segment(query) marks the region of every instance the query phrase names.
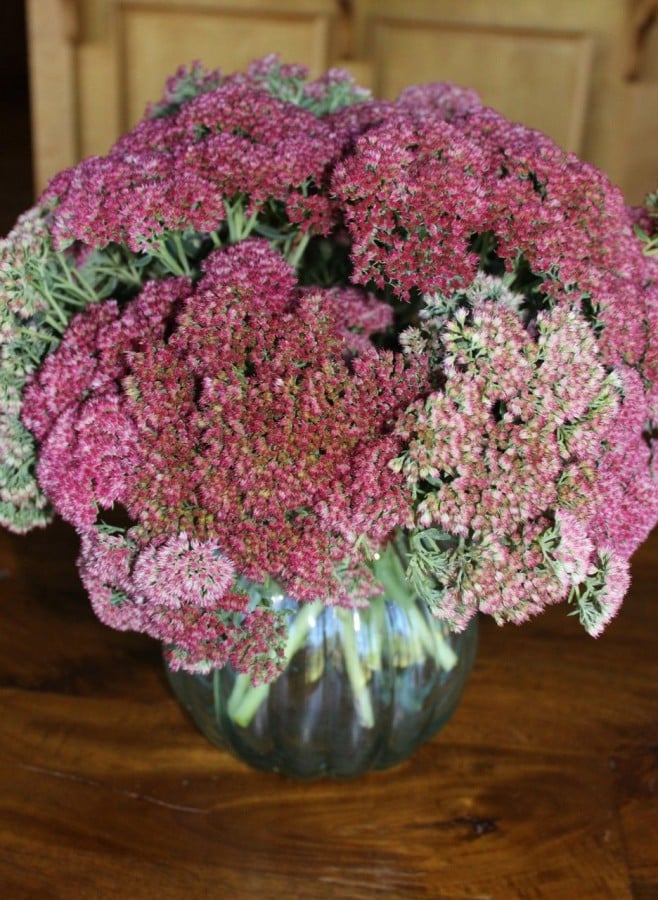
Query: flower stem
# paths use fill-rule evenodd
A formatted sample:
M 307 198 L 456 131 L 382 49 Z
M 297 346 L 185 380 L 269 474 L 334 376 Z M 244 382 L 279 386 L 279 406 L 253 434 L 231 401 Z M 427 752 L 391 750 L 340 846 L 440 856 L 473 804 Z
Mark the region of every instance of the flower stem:
M 288 254 L 288 263 L 294 268 L 298 268 L 311 236 L 311 231 L 309 230 L 300 236 L 296 244 Z
M 397 604 L 407 617 L 409 630 L 417 639 L 407 644 L 404 660 L 397 663 L 412 666 L 430 657 L 438 668 L 448 672 L 457 664 L 458 658 L 445 634 L 427 621 L 417 604 L 406 578 L 401 555 L 403 550 L 392 542 L 372 562 L 373 573 L 384 589 L 384 595 L 373 597 L 368 608 L 362 611 L 338 607 L 336 614 L 339 625 L 338 632 L 346 674 L 350 684 L 355 708 L 361 725 L 365 728 L 372 728 L 376 722 L 369 685 L 370 674 L 381 670 L 383 654 L 387 651 L 380 637 L 383 633 L 387 599 Z M 228 717 L 238 726 L 247 727 L 269 695 L 271 684 L 253 684 L 248 674 L 242 673 L 236 677 L 227 706 Z M 321 601 L 302 604 L 291 623 L 284 654 L 284 666 L 288 665 L 294 656 L 305 644 L 310 630 L 325 607 Z M 360 649 L 358 635 L 362 618 L 368 621 L 368 643 L 365 659 Z M 215 712 L 218 717 L 221 708 L 216 694 L 215 699 Z M 214 681 L 214 691 L 219 691 L 219 681 Z
M 237 724 L 243 727 L 247 727 L 255 714 L 268 695 L 270 688 L 270 684 L 253 684 L 249 675 L 241 672 L 237 677 L 227 705 L 227 711 L 230 718 Z M 297 652 L 304 645 L 310 629 L 323 609 L 323 604 L 320 600 L 301 606 L 291 625 L 284 653 L 286 667 Z
M 341 639 L 346 670 L 349 680 L 360 724 L 366 728 L 372 728 L 374 724 L 374 714 L 371 697 L 366 676 L 360 658 L 355 625 L 355 611 L 340 608 L 337 612 L 342 624 Z M 379 669 L 381 666 L 381 652 L 379 658 Z
M 417 605 L 405 575 L 401 554 L 402 550 L 392 541 L 375 559 L 372 564 L 375 577 L 383 586 L 388 597 L 406 611 L 411 628 L 418 637 L 419 644 L 441 669 L 449 671 L 456 665 L 458 658 L 445 636 L 429 626 Z

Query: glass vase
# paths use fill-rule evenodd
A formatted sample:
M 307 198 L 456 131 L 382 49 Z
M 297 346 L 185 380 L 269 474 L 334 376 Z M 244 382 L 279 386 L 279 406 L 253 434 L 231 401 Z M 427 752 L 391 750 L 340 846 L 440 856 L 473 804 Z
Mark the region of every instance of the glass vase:
M 419 599 L 406 597 L 403 602 L 384 595 L 372 599 L 366 608 L 324 607 L 320 602 L 299 604 L 287 597 L 274 598 L 273 604 L 290 611 L 291 621 L 284 672 L 271 684 L 254 686 L 248 675 L 238 673 L 228 665 L 205 676 L 166 669 L 171 688 L 203 734 L 212 742 L 253 767 L 303 779 L 325 776 L 348 777 L 398 764 L 445 725 L 457 705 L 476 653 L 477 627 L 475 618 L 461 634 L 452 633 Z

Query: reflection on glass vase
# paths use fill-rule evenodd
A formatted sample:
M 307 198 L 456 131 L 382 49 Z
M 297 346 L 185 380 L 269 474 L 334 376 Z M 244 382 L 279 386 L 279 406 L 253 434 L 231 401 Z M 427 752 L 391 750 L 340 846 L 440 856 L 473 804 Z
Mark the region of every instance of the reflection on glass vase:
M 327 607 L 320 603 L 299 603 L 287 597 L 276 597 L 272 603 L 291 612 L 291 623 L 286 652 L 287 665 L 281 675 L 269 685 L 254 686 L 248 675 L 238 674 L 229 666 L 202 676 L 166 669 L 173 692 L 208 739 L 255 768 L 279 772 L 296 778 L 351 777 L 372 769 L 383 769 L 401 762 L 445 724 L 456 707 L 475 656 L 477 641 L 477 626 L 474 618 L 464 632 L 456 635 L 430 613 L 425 603 L 415 598 L 394 599 L 382 594 L 362 609 Z

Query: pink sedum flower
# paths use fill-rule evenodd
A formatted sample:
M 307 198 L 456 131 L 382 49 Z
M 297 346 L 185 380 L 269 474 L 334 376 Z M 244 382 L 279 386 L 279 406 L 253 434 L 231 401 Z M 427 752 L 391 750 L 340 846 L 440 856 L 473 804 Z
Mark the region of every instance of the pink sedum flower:
M 453 627 L 461 630 L 478 611 L 518 624 L 560 601 L 576 606 L 585 629 L 597 636 L 615 614 L 629 585 L 629 558 L 658 520 L 656 425 L 658 413 L 658 260 L 655 256 L 655 196 L 645 211 L 630 210 L 605 175 L 535 132 L 483 106 L 473 90 L 443 83 L 407 88 L 395 102 L 373 100 L 339 70 L 310 82 L 305 68 L 268 57 L 233 75 L 182 67 L 168 82 L 161 101 L 103 157 L 92 157 L 53 179 L 40 201 L 0 249 L 4 304 L 0 317 L 0 520 L 43 521 L 46 501 L 81 533 L 80 572 L 99 618 L 115 628 L 135 628 L 166 644 L 171 665 L 202 673 L 228 663 L 258 679 L 272 677 L 284 659 L 285 623 L 269 602 L 277 592 L 330 604 L 365 604 L 381 590 L 371 559 L 394 539 L 407 550 L 407 584 Z M 125 524 L 114 529 L 103 523 L 108 514 Z
M 100 506 L 109 510 L 115 503 L 124 505 L 127 501 L 125 473 L 140 463 L 137 447 L 137 432 L 132 421 L 123 408 L 119 395 L 109 392 L 91 397 L 78 406 L 66 409 L 59 417 L 43 443 L 37 470 L 42 487 L 61 516 L 83 531 L 95 524 Z
M 102 622 L 114 629 L 144 631 L 148 624 L 147 609 L 142 598 L 134 593 L 131 572 L 137 546 L 123 534 L 107 534 L 90 528 L 82 536 L 78 567 L 82 582 L 89 595 L 95 613 Z
M 586 622 L 585 626 L 592 637 L 599 637 L 604 629 L 617 613 L 630 586 L 630 578 L 628 561 L 614 549 L 609 547 L 602 547 L 601 551 L 604 579 L 603 589 L 597 597 L 600 611 L 591 624 Z
M 149 601 L 174 608 L 189 604 L 205 608 L 211 608 L 218 605 L 233 583 L 236 574 L 234 564 L 223 555 L 217 543 L 193 539 L 183 533 L 168 538 L 162 543 L 149 545 L 139 553 L 133 567 L 132 577 L 135 590 Z
M 560 509 L 556 515 L 556 523 L 559 530 L 560 540 L 555 555 L 558 578 L 563 585 L 568 586 L 577 585 L 583 582 L 587 576 L 593 574 L 594 545 L 588 536 L 584 522 L 565 509 Z

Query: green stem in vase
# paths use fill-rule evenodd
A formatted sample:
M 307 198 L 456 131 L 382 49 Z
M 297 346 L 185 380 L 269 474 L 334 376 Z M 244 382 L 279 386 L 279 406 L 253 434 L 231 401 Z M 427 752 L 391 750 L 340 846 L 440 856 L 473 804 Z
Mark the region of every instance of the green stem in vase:
M 243 727 L 247 727 L 260 706 L 268 695 L 270 687 L 269 683 L 254 685 L 247 673 L 242 673 L 237 676 L 227 706 L 227 711 L 230 718 L 237 724 Z M 319 601 L 303 604 L 291 624 L 284 654 L 285 665 L 289 664 L 294 655 L 304 645 L 310 629 L 323 609 L 323 603 Z
M 450 672 L 459 660 L 450 644 L 449 636 L 432 627 L 419 608 L 407 582 L 401 555 L 405 551 L 392 541 L 371 563 L 374 576 L 384 589 L 383 594 L 372 598 L 368 607 L 363 610 L 340 608 L 336 610 L 339 637 L 345 669 L 350 685 L 355 706 L 361 725 L 366 728 L 374 727 L 374 713 L 369 684 L 372 673 L 381 670 L 385 648 L 382 642 L 387 599 L 399 606 L 407 617 L 409 631 L 416 639 L 404 642 L 404 655 L 392 648 L 395 665 L 402 668 L 417 664 L 428 658 L 433 659 L 437 668 Z M 270 683 L 253 684 L 250 675 L 242 672 L 236 677 L 226 708 L 229 717 L 238 726 L 247 727 L 269 694 Z M 284 666 L 288 665 L 294 656 L 305 644 L 310 630 L 325 607 L 322 601 L 302 604 L 292 620 L 284 653 Z M 359 646 L 359 633 L 362 623 L 369 633 L 365 657 Z M 219 680 L 212 683 L 215 694 L 215 714 L 219 717 L 221 706 L 218 694 Z
M 357 635 L 358 611 L 346 609 L 340 609 L 336 611 L 341 624 L 341 639 L 346 670 L 352 691 L 355 706 L 360 724 L 366 728 L 372 728 L 374 724 L 374 715 L 368 681 L 359 652 Z M 377 668 L 381 668 L 381 645 L 377 661 Z
M 401 555 L 405 551 L 393 540 L 373 561 L 372 566 L 376 578 L 383 586 L 387 597 L 405 610 L 412 630 L 419 638 L 419 652 L 421 646 L 430 657 L 434 659 L 437 665 L 446 671 L 452 670 L 458 661 L 458 657 L 444 634 L 429 626 L 417 604 L 406 577 Z
M 213 690 L 214 712 L 215 720 L 219 722 L 221 709 L 220 700 L 220 670 L 216 669 L 213 672 Z

